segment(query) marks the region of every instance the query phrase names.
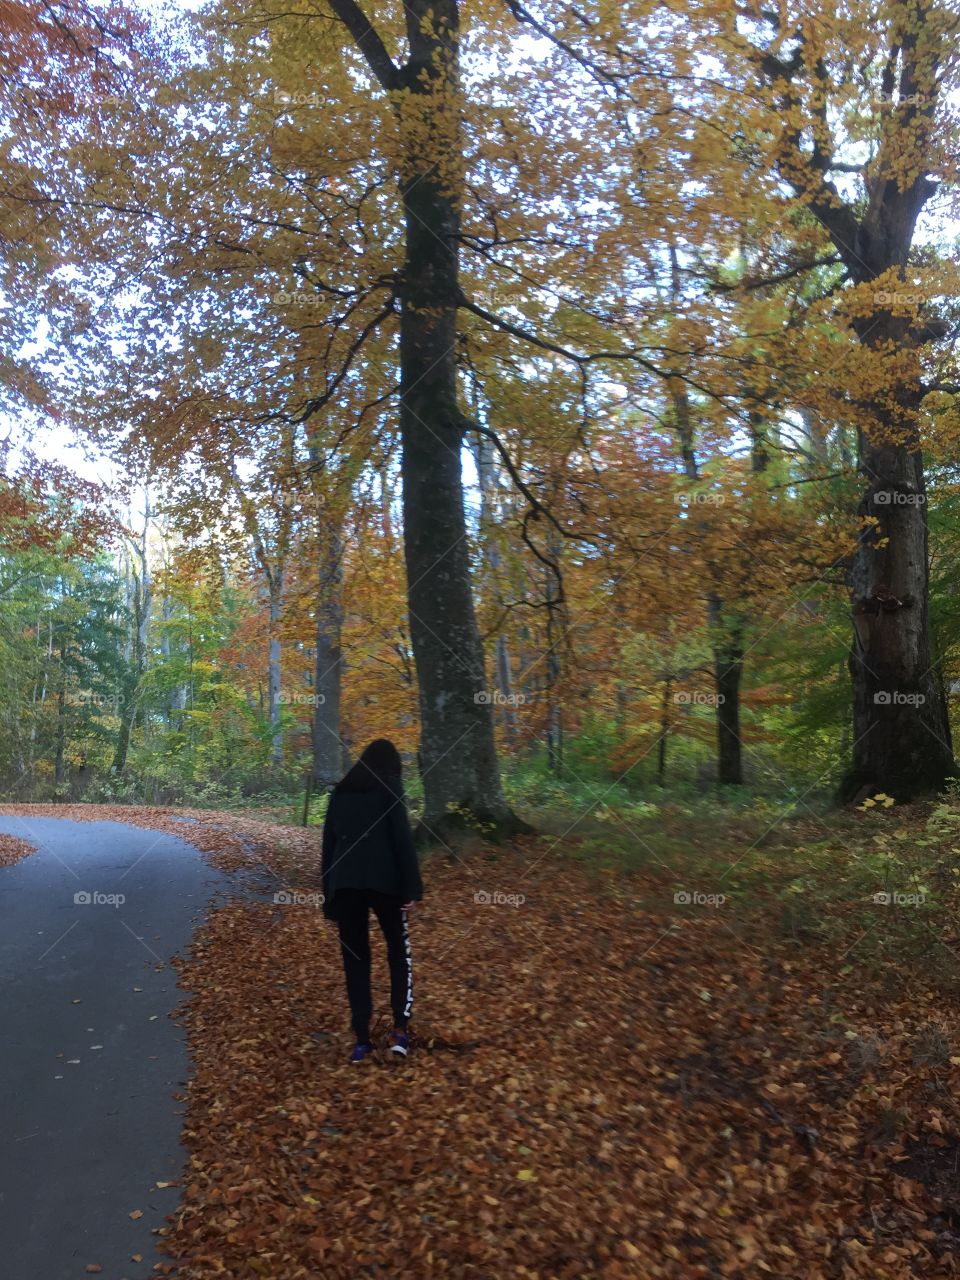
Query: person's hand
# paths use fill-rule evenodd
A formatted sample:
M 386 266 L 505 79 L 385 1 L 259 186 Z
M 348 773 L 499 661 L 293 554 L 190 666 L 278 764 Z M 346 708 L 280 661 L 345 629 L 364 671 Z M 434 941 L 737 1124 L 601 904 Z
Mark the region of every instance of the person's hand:
M 403 904 L 403 908 L 405 911 L 409 911 L 413 909 L 416 905 L 416 901 L 411 901 Z

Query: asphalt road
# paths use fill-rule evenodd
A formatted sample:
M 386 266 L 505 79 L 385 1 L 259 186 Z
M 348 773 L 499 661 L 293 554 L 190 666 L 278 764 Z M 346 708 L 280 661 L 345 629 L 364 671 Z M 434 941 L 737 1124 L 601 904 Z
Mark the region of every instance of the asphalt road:
M 176 837 L 111 822 L 82 823 L 52 818 L 0 816 L 0 832 L 31 840 L 40 849 L 12 868 L 0 868 L 0 1270 L 3 1280 L 80 1280 L 89 1264 L 99 1265 L 104 1280 L 130 1280 L 154 1275 L 156 1229 L 178 1205 L 179 1189 L 156 1184 L 179 1181 L 186 1154 L 180 1143 L 183 1104 L 175 1099 L 189 1072 L 185 1036 L 169 1015 L 182 1000 L 169 959 L 187 945 L 214 892 L 232 883 L 209 867 L 194 848 Z

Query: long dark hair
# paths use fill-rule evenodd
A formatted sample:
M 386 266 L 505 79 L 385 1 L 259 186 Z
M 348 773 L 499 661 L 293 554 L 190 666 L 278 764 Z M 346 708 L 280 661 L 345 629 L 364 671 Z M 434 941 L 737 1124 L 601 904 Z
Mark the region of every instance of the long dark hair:
M 381 738 L 373 741 L 366 746 L 358 759 L 336 786 L 335 792 L 368 792 L 385 788 L 393 794 L 400 794 L 402 785 L 402 762 L 398 751 L 391 741 Z

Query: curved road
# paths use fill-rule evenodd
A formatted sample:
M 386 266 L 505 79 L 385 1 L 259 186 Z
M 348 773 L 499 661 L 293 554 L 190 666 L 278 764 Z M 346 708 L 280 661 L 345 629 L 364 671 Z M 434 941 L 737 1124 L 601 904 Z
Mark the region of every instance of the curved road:
M 0 832 L 25 838 L 40 848 L 14 867 L 0 869 L 0 1091 L 4 1117 L 0 1133 L 0 1269 L 5 1280 L 80 1280 L 94 1264 L 106 1280 L 129 1280 L 154 1275 L 156 1229 L 177 1206 L 179 1190 L 156 1185 L 179 1180 L 186 1154 L 180 1143 L 183 1105 L 174 1100 L 189 1071 L 184 1034 L 168 1016 L 182 1000 L 169 959 L 186 946 L 214 891 L 232 883 L 205 863 L 194 848 L 176 837 L 114 823 L 0 815 Z

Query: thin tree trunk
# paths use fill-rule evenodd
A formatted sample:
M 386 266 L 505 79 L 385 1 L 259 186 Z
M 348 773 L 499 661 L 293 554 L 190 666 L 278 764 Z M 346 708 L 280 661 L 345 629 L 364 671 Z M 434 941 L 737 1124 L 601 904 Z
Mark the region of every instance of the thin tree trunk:
M 282 687 L 281 644 L 278 632 L 282 611 L 282 597 L 283 579 L 279 568 L 275 567 L 270 584 L 269 595 L 268 706 L 268 716 L 272 731 L 271 762 L 275 765 L 281 765 L 283 757 L 283 734 L 281 720 Z
M 481 502 L 479 528 L 484 585 L 493 591 L 497 590 L 501 560 L 499 549 L 490 532 L 498 521 L 498 483 L 492 443 L 487 435 L 477 435 L 474 448 Z M 494 648 L 494 661 L 498 697 L 495 704 L 495 716 L 499 718 L 507 744 L 512 747 L 516 739 L 517 719 L 513 694 L 508 639 L 502 629 L 497 635 Z
M 135 547 L 139 564 L 139 572 L 128 549 L 127 555 L 128 571 L 127 577 L 129 606 L 132 613 L 132 621 L 127 638 L 128 669 L 122 688 L 122 704 L 119 708 L 119 727 L 111 773 L 120 774 L 125 770 L 134 727 L 136 723 L 139 707 L 138 701 L 147 664 L 147 644 L 153 596 L 148 550 L 148 540 L 151 515 L 149 490 L 145 489 L 143 526 L 139 545 Z
M 738 640 L 734 643 L 726 633 L 730 625 L 725 618 L 725 602 L 716 591 L 710 591 L 707 600 L 707 615 L 708 627 L 713 635 L 712 652 L 717 700 L 716 717 L 717 743 L 717 779 L 720 784 L 739 785 L 742 781 L 741 744 L 739 734 L 739 702 L 743 657 L 739 624 L 733 624 Z M 675 427 L 685 476 L 692 481 L 700 479 L 689 396 L 686 383 L 678 376 L 670 380 L 670 391 L 674 414 Z M 671 296 L 675 307 L 680 305 L 681 295 L 679 261 L 675 246 L 671 243 L 669 247 L 671 270 Z M 754 467 L 761 449 L 765 466 L 766 456 L 762 436 L 754 424 Z
M 715 683 L 717 691 L 718 783 L 725 785 L 742 785 L 743 779 L 740 728 L 740 688 L 743 666 L 743 649 L 739 630 L 735 629 L 729 641 L 714 649 Z
M 558 649 L 561 637 L 558 633 L 561 627 L 560 605 L 557 579 L 552 571 L 545 567 L 545 590 L 547 619 L 546 636 L 547 643 L 546 664 L 546 694 L 548 702 L 547 727 L 546 731 L 548 766 L 551 772 L 560 773 L 563 768 L 563 713 L 558 688 L 561 672 L 561 666 Z M 558 564 L 564 547 L 555 534 L 547 539 L 547 551 L 549 558 Z
M 66 678 L 65 651 L 61 646 L 60 653 L 60 662 L 61 668 L 59 684 L 57 694 L 57 721 L 54 772 L 54 780 L 58 793 L 65 779 L 66 770 L 65 765 L 66 731 Z
M 332 787 L 342 774 L 343 748 L 340 733 L 340 717 L 342 670 L 341 636 L 342 620 L 342 543 L 339 530 L 333 523 L 322 529 L 316 609 L 316 652 L 314 690 L 315 704 L 312 728 L 312 777 L 315 791 Z
M 670 729 L 670 708 L 672 685 L 672 678 L 668 673 L 663 682 L 663 690 L 661 702 L 661 724 L 658 745 L 658 756 L 657 779 L 658 785 L 665 787 L 667 758 L 667 747 Z

